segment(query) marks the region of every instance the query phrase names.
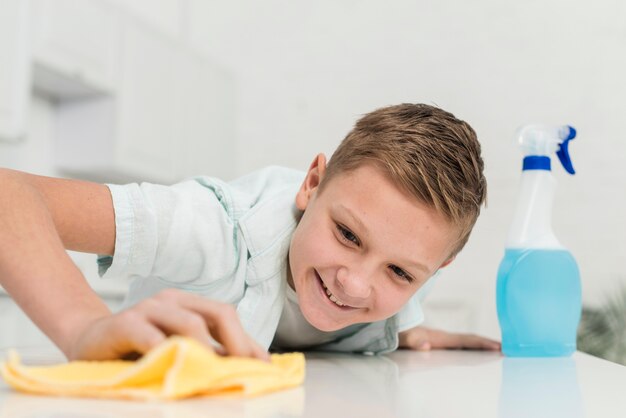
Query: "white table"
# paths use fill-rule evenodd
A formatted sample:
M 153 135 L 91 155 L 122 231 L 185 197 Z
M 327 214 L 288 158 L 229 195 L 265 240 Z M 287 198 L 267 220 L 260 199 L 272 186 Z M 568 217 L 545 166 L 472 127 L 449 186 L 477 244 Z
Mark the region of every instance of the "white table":
M 401 351 L 382 357 L 318 353 L 308 353 L 305 386 L 252 399 L 194 399 L 171 402 L 143 403 L 128 401 L 110 401 L 30 396 L 12 392 L 3 382 L 0 387 L 0 417 L 18 418 L 23 417 L 179 417 L 184 418 L 207 417 L 313 417 L 318 418 L 341 417 L 417 417 L 421 418 L 470 417 L 591 418 L 626 417 L 626 368 L 582 353 L 575 353 L 571 358 L 535 359 L 505 358 L 494 352 L 450 351 L 416 352 Z

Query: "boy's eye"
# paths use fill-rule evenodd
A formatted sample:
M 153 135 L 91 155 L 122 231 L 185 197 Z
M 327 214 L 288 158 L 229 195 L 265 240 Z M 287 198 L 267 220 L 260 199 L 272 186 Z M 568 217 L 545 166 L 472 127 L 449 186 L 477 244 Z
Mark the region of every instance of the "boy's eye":
M 410 283 L 412 283 L 413 279 L 410 275 L 400 268 L 394 265 L 390 265 L 389 267 L 393 272 L 395 275 L 405 280 Z
M 351 231 L 344 227 L 338 224 L 336 224 L 337 230 L 339 231 L 341 238 L 345 241 L 349 241 L 354 244 L 359 245 L 360 243 L 358 239 Z

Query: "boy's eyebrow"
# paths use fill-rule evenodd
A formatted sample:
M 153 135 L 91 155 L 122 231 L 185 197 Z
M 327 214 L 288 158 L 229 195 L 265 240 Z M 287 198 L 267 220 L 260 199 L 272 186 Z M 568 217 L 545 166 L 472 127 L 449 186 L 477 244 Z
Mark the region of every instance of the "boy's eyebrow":
M 352 221 L 356 223 L 360 230 L 367 236 L 369 236 L 369 232 L 364 223 L 348 208 L 342 204 L 338 204 L 337 207 L 339 209 L 346 213 L 352 220 Z
M 369 237 L 369 233 L 363 222 L 348 208 L 342 204 L 337 204 L 337 208 L 341 210 L 353 220 L 364 234 Z M 418 262 L 408 261 L 404 261 L 402 262 L 412 266 L 420 270 L 421 270 L 427 274 L 430 274 L 430 270 L 424 265 Z

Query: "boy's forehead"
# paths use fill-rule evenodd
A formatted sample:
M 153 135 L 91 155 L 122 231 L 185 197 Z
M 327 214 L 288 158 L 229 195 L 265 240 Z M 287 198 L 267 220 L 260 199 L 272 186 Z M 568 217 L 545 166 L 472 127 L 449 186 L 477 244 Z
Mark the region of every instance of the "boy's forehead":
M 363 163 L 356 167 L 348 170 L 343 170 L 334 174 L 324 186 L 325 188 L 332 187 L 335 192 L 343 196 L 360 193 L 359 197 L 365 201 L 374 201 L 380 198 L 381 192 L 390 191 L 395 192 L 418 205 L 425 204 L 419 200 L 397 184 L 388 173 L 372 161 L 367 163 Z M 374 187 L 378 193 L 371 193 Z

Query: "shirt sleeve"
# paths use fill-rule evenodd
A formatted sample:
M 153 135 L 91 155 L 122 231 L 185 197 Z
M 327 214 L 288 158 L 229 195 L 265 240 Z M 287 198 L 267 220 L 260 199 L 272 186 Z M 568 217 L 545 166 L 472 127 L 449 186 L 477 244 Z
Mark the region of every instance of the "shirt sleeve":
M 238 245 L 228 197 L 219 187 L 211 187 L 209 183 L 201 184 L 193 179 L 171 186 L 164 186 L 147 183 L 122 185 L 108 185 L 112 196 L 115 215 L 116 232 L 114 256 L 98 256 L 99 276 L 106 278 L 156 277 L 164 281 L 178 284 L 195 282 L 202 277 L 203 283 L 221 279 L 232 274 L 238 263 Z

